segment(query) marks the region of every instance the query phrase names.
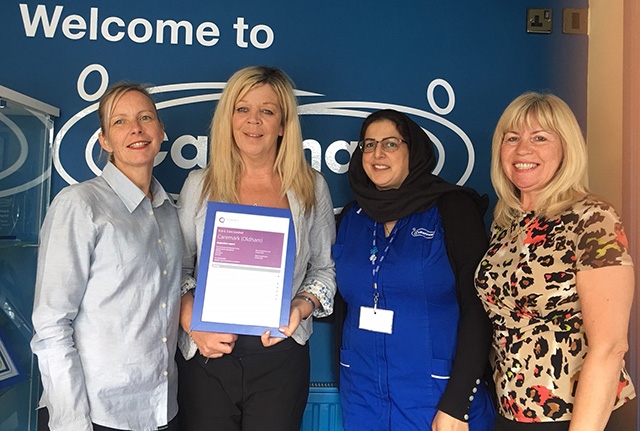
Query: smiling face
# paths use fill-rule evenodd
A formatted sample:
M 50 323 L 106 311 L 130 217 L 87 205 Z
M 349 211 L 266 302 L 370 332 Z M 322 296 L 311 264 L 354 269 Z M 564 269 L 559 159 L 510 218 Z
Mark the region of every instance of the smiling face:
M 556 133 L 543 129 L 536 118 L 530 118 L 529 125 L 520 130 L 508 131 L 504 136 L 501 147 L 501 161 L 502 167 L 508 179 L 519 189 L 521 202 L 524 210 L 528 211 L 535 209 L 538 194 L 549 184 L 560 166 L 563 158 L 563 149 L 560 137 Z
M 232 119 L 233 137 L 242 157 L 275 157 L 277 146 L 278 138 L 283 135 L 282 112 L 277 94 L 270 85 L 265 84 L 254 87 L 236 102 Z
M 385 152 L 380 144 L 377 144 L 373 152 L 363 153 L 362 161 L 363 169 L 369 178 L 379 190 L 398 189 L 407 177 L 409 173 L 409 151 L 408 144 L 402 143 L 395 152 Z M 372 139 L 377 141 L 381 141 L 387 138 L 392 137 L 403 139 L 396 127 L 394 123 L 388 120 L 380 120 L 372 123 L 368 126 L 364 135 L 364 139 Z
M 164 137 L 164 128 L 158 117 L 154 104 L 147 96 L 138 91 L 130 90 L 123 94 L 113 107 L 106 126 L 106 130 L 102 130 L 99 135 L 99 142 L 103 149 L 112 154 L 114 164 L 130 179 L 142 172 L 153 168 L 154 158 L 158 153 Z

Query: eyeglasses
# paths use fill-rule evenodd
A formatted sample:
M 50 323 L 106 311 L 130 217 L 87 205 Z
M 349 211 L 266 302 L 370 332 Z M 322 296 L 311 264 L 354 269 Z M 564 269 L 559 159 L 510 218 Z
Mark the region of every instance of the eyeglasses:
M 377 145 L 381 143 L 381 147 L 384 152 L 391 153 L 397 151 L 401 143 L 408 143 L 405 140 L 394 137 L 390 137 L 380 140 L 368 139 L 358 142 L 358 148 L 364 153 L 369 153 L 374 152 Z

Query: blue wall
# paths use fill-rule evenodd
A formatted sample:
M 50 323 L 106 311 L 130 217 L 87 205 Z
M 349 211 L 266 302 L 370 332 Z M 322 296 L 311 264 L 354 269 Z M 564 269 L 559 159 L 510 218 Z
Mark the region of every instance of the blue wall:
M 391 105 L 408 113 L 433 136 L 439 146 L 439 173 L 451 182 L 465 183 L 494 198 L 489 179 L 490 144 L 493 127 L 506 104 L 524 90 L 552 91 L 565 99 L 575 111 L 582 125 L 586 126 L 587 36 L 561 33 L 562 8 L 587 8 L 588 0 L 541 0 L 532 5 L 516 0 L 471 1 L 404 0 L 401 5 L 387 0 L 298 2 L 280 0 L 232 2 L 190 1 L 186 2 L 69 0 L 25 1 L 3 0 L 0 9 L 0 84 L 60 108 L 62 114 L 55 124 L 53 195 L 69 183 L 93 177 L 102 165 L 95 138 L 98 126 L 95 104 L 107 84 L 125 79 L 158 85 L 157 99 L 168 136 L 162 147 L 165 157 L 156 167 L 156 175 L 171 193 L 177 194 L 189 169 L 205 164 L 208 125 L 223 84 L 234 71 L 247 65 L 263 64 L 281 67 L 293 78 L 299 91 L 305 144 L 310 161 L 326 175 L 337 208 L 352 198 L 344 172 L 363 116 L 375 109 Z M 529 34 L 525 31 L 527 7 L 552 8 L 554 20 L 552 34 Z M 189 31 L 179 30 L 176 42 L 171 44 L 170 31 L 158 32 L 157 21 L 173 20 L 193 29 Z M 34 259 L 16 260 L 6 264 L 32 274 Z M 28 276 L 20 294 L 29 298 L 33 291 L 32 276 Z M 325 373 L 323 358 L 315 357 L 315 370 Z M 0 179 L 0 191 L 7 188 L 11 178 Z M 30 301 L 22 300 L 25 315 L 30 315 Z M 0 258 L 11 260 L 5 252 Z
M 61 108 L 61 116 L 56 122 L 57 142 L 53 194 L 69 183 L 95 176 L 83 154 L 98 126 L 94 104 L 101 93 L 100 85 L 127 79 L 160 86 L 177 85 L 175 91 L 162 90 L 156 99 L 179 105 L 161 109 L 168 136 L 162 150 L 169 152 L 187 141 L 203 143 L 219 89 L 207 89 L 203 83 L 224 83 L 235 70 L 254 63 L 279 66 L 289 73 L 299 89 L 314 94 L 299 97 L 300 105 L 334 101 L 334 109 L 323 114 L 316 111 L 303 117 L 304 139 L 317 141 L 322 148 L 321 168 L 331 185 L 336 207 L 350 199 L 345 176 L 332 170 L 323 159 L 327 150 L 333 151 L 356 139 L 361 115 L 385 104 L 399 105 L 401 109 L 420 111 L 414 118 L 442 141 L 444 164 L 440 173 L 452 182 L 465 182 L 483 192 L 491 192 L 487 171 L 491 133 L 500 112 L 513 97 L 528 89 L 550 90 L 567 99 L 585 124 L 587 37 L 561 33 L 562 7 L 586 7 L 587 0 L 541 1 L 534 6 L 554 9 L 553 34 L 528 34 L 525 30 L 527 4 L 511 0 L 404 1 L 401 8 L 388 1 L 258 2 L 217 2 L 201 1 L 162 3 L 147 1 L 60 1 L 4 1 L 0 18 L 1 85 Z M 170 154 L 157 167 L 157 175 L 171 192 L 177 193 L 187 172 Z M 169 29 L 159 33 L 156 20 L 186 21 L 192 26 L 190 46 L 182 28 L 175 44 L 171 43 Z M 205 46 L 197 40 L 197 28 L 204 23 L 207 30 L 217 26 L 220 35 L 214 46 Z M 433 90 L 436 106 L 446 110 L 440 115 L 427 100 L 428 87 L 435 80 L 445 80 Z M 336 112 L 339 102 L 352 102 L 354 111 L 343 117 Z M 187 142 L 182 151 L 182 159 L 194 159 L 195 147 Z M 349 153 L 338 150 L 337 164 L 347 164 Z M 92 155 L 97 168 L 101 167 L 97 149 Z M 243 32 L 233 28 L 241 21 L 247 27 Z M 476 157 L 469 162 L 469 146 L 473 148 Z

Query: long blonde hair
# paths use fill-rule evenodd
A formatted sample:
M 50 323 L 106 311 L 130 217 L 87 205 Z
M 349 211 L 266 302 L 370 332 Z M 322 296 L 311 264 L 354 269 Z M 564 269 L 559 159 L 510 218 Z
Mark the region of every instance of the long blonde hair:
M 301 128 L 297 112 L 297 104 L 291 79 L 280 69 L 261 66 L 252 66 L 237 71 L 228 81 L 218 103 L 211 124 L 209 148 L 209 159 L 200 201 L 208 200 L 238 203 L 238 194 L 239 182 L 244 166 L 240 153 L 233 137 L 232 120 L 236 102 L 246 95 L 251 89 L 265 84 L 270 86 L 276 94 L 282 111 L 283 133 L 278 149 L 273 169 L 281 181 L 281 192 L 283 197 L 289 189 L 294 192 L 307 213 L 315 206 L 314 175 L 304 156 Z
M 510 131 L 522 130 L 536 119 L 544 129 L 556 133 L 560 138 L 563 151 L 563 158 L 554 176 L 537 197 L 535 212 L 536 216 L 547 217 L 554 217 L 589 194 L 587 176 L 587 157 L 586 144 L 580 127 L 572 111 L 564 101 L 555 95 L 527 92 L 514 99 L 506 108 L 499 120 L 493 135 L 492 146 L 491 179 L 498 198 L 494 213 L 494 221 L 500 228 L 506 228 L 522 214 L 519 190 L 507 177 L 502 167 L 501 148 L 505 134 Z

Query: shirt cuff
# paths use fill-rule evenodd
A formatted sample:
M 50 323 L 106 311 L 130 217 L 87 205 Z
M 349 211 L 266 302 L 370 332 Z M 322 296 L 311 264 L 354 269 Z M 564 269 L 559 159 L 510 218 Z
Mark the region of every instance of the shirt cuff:
M 183 296 L 190 291 L 196 288 L 196 279 L 190 276 L 183 276 L 181 282 L 181 291 L 180 293 L 181 297 Z
M 303 285 L 296 294 L 302 293 L 303 292 L 312 294 L 319 300 L 320 306 L 313 311 L 312 315 L 317 318 L 329 316 L 333 311 L 333 292 L 323 283 L 315 279 L 308 279 Z

